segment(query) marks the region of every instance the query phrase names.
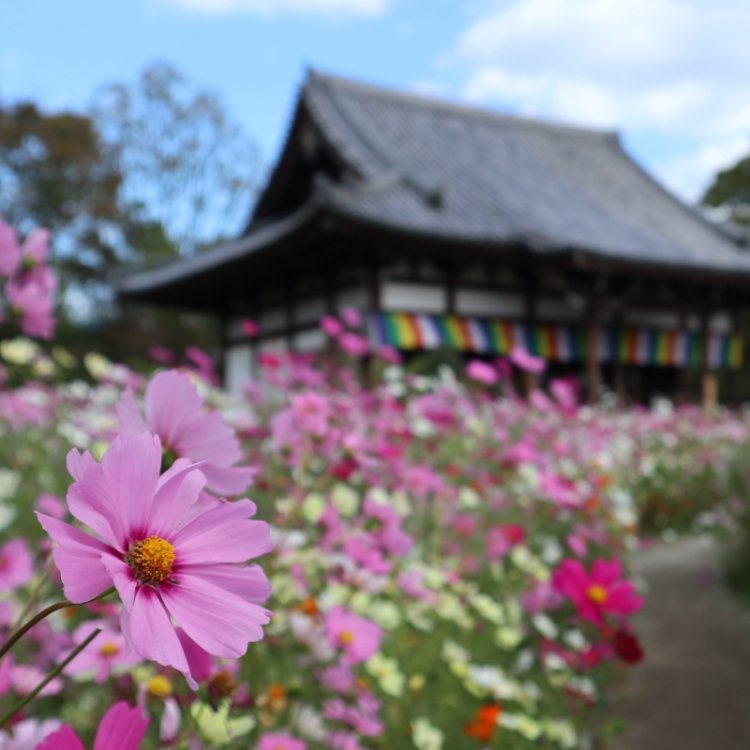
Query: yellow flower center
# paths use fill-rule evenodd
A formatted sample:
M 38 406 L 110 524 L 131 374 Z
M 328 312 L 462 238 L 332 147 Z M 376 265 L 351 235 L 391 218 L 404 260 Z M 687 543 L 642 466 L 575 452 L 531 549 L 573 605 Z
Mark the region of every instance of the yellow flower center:
M 119 651 L 118 645 L 112 642 L 106 642 L 101 646 L 100 651 L 100 655 L 106 658 L 110 658 L 116 655 Z
M 175 558 L 175 551 L 173 545 L 166 540 L 156 536 L 151 536 L 141 541 L 136 542 L 131 545 L 125 557 L 125 562 L 131 567 L 137 580 L 141 583 L 154 586 L 163 582 L 170 576 Z
M 341 632 L 339 637 L 339 641 L 342 646 L 350 645 L 354 640 L 354 633 L 350 630 L 345 630 Z
M 147 684 L 147 692 L 153 697 L 161 699 L 169 697 L 172 693 L 172 684 L 167 678 L 162 675 L 156 675 L 151 677 Z
M 608 592 L 603 586 L 596 584 L 589 586 L 587 593 L 588 599 L 598 605 L 603 605 L 608 598 Z

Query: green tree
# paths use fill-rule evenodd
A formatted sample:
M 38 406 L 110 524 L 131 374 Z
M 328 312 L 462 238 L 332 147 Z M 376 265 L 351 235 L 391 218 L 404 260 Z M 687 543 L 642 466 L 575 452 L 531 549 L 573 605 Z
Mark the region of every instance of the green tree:
M 0 106 L 0 210 L 7 220 L 24 232 L 36 226 L 48 227 L 54 236 L 53 263 L 66 290 L 101 295 L 101 281 L 106 271 L 118 261 L 122 251 L 118 246 L 115 228 L 120 218 L 118 196 L 121 183 L 119 168 L 109 156 L 92 120 L 87 116 L 69 112 L 46 114 L 30 101 L 9 106 Z
M 92 115 L 114 155 L 123 178 L 120 197 L 140 223 L 164 228 L 167 242 L 162 249 L 174 244 L 182 255 L 186 255 L 239 231 L 246 220 L 256 185 L 259 166 L 258 149 L 242 129 L 231 120 L 216 94 L 195 88 L 173 65 L 162 62 L 146 67 L 134 85 L 110 82 L 95 93 Z
M 718 173 L 701 200 L 704 205 L 715 208 L 723 208 L 727 210 L 729 218 L 736 223 L 750 226 L 750 155 L 738 161 L 735 165 Z

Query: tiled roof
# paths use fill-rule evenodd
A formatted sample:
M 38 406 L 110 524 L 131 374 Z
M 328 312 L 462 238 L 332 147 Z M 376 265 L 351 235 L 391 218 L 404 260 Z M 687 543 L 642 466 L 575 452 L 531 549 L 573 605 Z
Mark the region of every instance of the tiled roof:
M 323 141 L 346 167 L 338 181 L 319 173 L 305 203 L 287 215 L 268 215 L 251 223 L 243 237 L 196 257 L 125 278 L 116 285 L 123 295 L 148 298 L 152 290 L 170 288 L 176 298 L 181 285 L 209 271 L 233 268 L 251 255 L 274 248 L 278 242 L 321 215 L 332 214 L 394 232 L 463 245 L 476 243 L 503 251 L 509 244 L 541 256 L 577 251 L 608 262 L 654 267 L 664 272 L 684 271 L 750 278 L 750 250 L 742 248 L 737 236 L 717 226 L 667 192 L 622 149 L 618 134 L 538 121 L 377 87 L 311 71 L 302 91 L 297 111 L 308 114 Z M 280 166 L 288 163 L 281 158 L 258 205 L 268 206 L 295 174 Z M 293 126 L 285 148 L 289 149 L 297 131 Z
M 629 157 L 616 134 L 531 120 L 386 89 L 312 72 L 303 90 L 303 101 L 326 138 L 361 177 L 359 185 L 329 185 L 325 201 L 349 216 L 400 230 L 471 242 L 519 242 L 538 252 L 578 249 L 610 259 L 709 270 L 750 272 L 750 254 L 696 212 L 671 195 Z

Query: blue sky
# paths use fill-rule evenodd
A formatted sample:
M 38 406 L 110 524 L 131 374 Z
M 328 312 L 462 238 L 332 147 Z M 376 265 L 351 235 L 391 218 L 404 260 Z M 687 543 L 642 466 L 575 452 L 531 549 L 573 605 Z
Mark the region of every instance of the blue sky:
M 750 4 L 737 0 L 521 0 L 7 0 L 3 4 L 0 55 L 0 102 L 29 98 L 49 109 L 86 107 L 96 86 L 109 81 L 133 82 L 144 66 L 158 59 L 174 63 L 196 85 L 218 91 L 231 115 L 258 141 L 266 164 L 274 158 L 307 66 L 368 81 L 474 103 L 505 111 L 619 130 L 627 149 L 661 180 L 687 200 L 695 200 L 717 169 L 750 152 Z

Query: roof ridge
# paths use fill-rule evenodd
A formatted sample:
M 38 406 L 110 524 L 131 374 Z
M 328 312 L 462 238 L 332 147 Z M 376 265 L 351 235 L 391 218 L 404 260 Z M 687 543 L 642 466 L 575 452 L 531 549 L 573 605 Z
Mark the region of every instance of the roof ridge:
M 336 86 L 345 86 L 353 90 L 382 95 L 392 98 L 430 105 L 436 108 L 464 113 L 494 122 L 503 122 L 522 125 L 540 130 L 553 132 L 558 135 L 562 132 L 566 132 L 573 136 L 602 138 L 620 141 L 619 131 L 613 129 L 597 128 L 536 118 L 504 112 L 484 106 L 457 101 L 438 96 L 415 91 L 411 92 L 382 85 L 353 79 L 346 77 L 309 68 L 305 89 L 316 80 L 321 83 Z

